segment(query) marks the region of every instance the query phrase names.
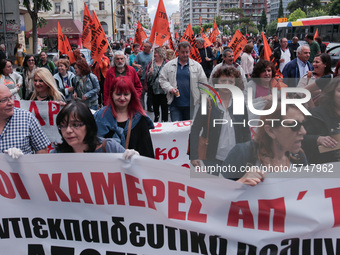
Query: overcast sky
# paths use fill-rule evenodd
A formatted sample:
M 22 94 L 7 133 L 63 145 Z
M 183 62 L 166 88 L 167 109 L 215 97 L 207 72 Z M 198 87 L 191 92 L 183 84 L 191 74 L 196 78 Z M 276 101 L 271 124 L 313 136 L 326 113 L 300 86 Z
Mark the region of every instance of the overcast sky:
M 176 12 L 179 11 L 179 0 L 163 0 L 164 5 L 168 16 L 171 16 L 171 14 Z M 149 16 L 151 19 L 152 24 L 153 22 L 158 5 L 159 0 L 148 0 L 148 10 Z

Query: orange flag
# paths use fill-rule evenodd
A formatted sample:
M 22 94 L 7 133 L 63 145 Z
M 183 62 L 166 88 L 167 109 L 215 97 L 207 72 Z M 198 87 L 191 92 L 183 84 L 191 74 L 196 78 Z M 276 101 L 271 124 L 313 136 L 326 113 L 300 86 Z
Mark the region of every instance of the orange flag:
M 70 63 L 70 64 L 74 64 L 72 63 L 76 62 L 75 59 L 73 52 L 68 39 L 65 34 L 64 39 L 65 52 L 64 53 L 68 55 Z
M 315 40 L 315 38 L 319 36 L 318 31 L 318 27 L 314 35 L 314 37 L 313 39 Z
M 84 8 L 83 28 L 82 37 L 82 43 L 84 48 L 91 49 L 91 40 L 92 36 L 91 33 L 91 23 L 92 21 L 90 13 L 86 4 L 87 3 L 84 3 L 85 7 Z
M 137 44 L 142 45 L 144 40 L 147 39 L 147 36 L 140 22 L 138 20 L 138 23 L 135 35 L 134 42 L 135 43 L 139 43 Z
M 246 39 L 239 30 L 236 30 L 236 32 L 233 37 L 231 41 L 228 46 L 233 50 L 234 54 L 234 62 L 238 58 L 245 45 L 247 44 L 247 40 Z
M 178 33 L 177 32 L 176 30 L 175 33 L 175 39 L 176 41 L 179 37 Z
M 58 21 L 58 49 L 61 54 L 62 54 L 66 53 L 63 51 L 65 50 L 64 45 L 64 38 L 61 27 Z
M 169 39 L 170 40 L 168 40 L 170 48 L 171 49 L 174 51 L 176 51 L 173 41 L 171 35 Z
M 210 42 L 214 43 L 215 42 L 218 35 L 219 35 L 219 31 L 216 23 L 216 20 L 215 20 L 213 28 L 213 30 L 210 35 L 209 38 Z
M 170 32 L 168 19 L 164 5 L 163 0 L 159 0 L 159 2 L 157 10 L 155 16 L 154 22 L 149 40 L 152 43 L 154 43 L 160 46 L 162 46 L 165 41 L 169 39 L 170 35 Z
M 204 33 L 201 33 L 201 36 L 204 40 L 204 45 L 205 49 L 206 47 L 210 47 L 212 44 L 209 39 L 208 39 Z
M 270 61 L 271 61 L 272 51 L 265 36 L 263 32 L 262 31 L 262 36 L 264 47 L 264 59 Z
M 201 15 L 200 17 L 200 22 L 201 34 L 204 33 L 203 29 Z
M 101 25 L 95 12 L 94 10 L 93 12 L 91 26 L 92 33 L 91 46 L 91 56 L 95 61 L 99 63 L 100 67 L 103 68 L 103 62 L 101 59 L 103 54 L 105 54 L 108 47 L 108 44 L 106 36 L 104 31 Z
M 181 41 L 185 41 L 189 42 L 191 46 L 190 53 L 190 58 L 191 58 L 200 63 L 201 62 L 202 62 L 199 51 L 198 50 L 196 46 L 196 43 L 194 34 L 192 30 L 192 29 L 190 22 L 186 30 L 181 39 Z

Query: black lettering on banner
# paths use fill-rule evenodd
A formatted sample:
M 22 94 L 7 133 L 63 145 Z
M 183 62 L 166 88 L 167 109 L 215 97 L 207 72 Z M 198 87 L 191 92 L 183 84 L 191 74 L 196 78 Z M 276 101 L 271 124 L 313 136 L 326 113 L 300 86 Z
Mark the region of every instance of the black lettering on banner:
M 252 245 L 240 242 L 239 241 L 238 246 L 237 255 L 255 255 L 256 253 L 256 247 Z M 249 248 L 248 253 L 246 253 L 247 249 L 248 246 Z
M 19 224 L 18 224 L 20 220 L 20 218 L 10 218 L 9 221 L 11 222 L 13 231 L 14 232 L 14 236 L 17 238 L 22 238 L 21 232 L 20 231 Z
M 75 220 L 66 220 L 65 218 L 64 223 L 64 224 L 66 235 L 67 240 L 71 240 L 82 241 L 80 229 L 79 221 Z
M 175 233 L 177 229 L 172 227 L 166 226 L 165 225 L 165 229 L 167 229 L 168 242 L 168 248 L 171 250 L 177 250 L 176 247 L 176 233 Z
M 46 225 L 46 223 L 43 219 L 39 218 L 34 218 L 32 221 L 34 235 L 39 238 L 47 238 L 48 236 L 48 231 L 46 230 L 42 230 L 42 225 Z
M 24 227 L 25 237 L 28 238 L 32 238 L 32 231 L 30 225 L 29 219 L 27 218 L 22 218 L 22 222 Z
M 130 233 L 130 242 L 133 246 L 140 247 L 144 246 L 146 242 L 145 237 L 140 237 L 140 231 L 145 231 L 145 227 L 142 224 L 138 223 L 131 223 L 129 227 Z
M 316 239 L 314 239 L 314 250 L 313 254 L 322 254 L 323 247 L 322 247 L 323 245 L 322 244 L 323 240 L 320 238 Z
M 227 253 L 227 240 L 222 238 L 220 238 L 217 236 L 210 236 L 209 239 L 209 250 L 211 255 L 226 255 Z M 218 244 L 218 240 L 220 241 L 219 244 L 219 250 L 217 251 Z
M 96 221 L 91 221 L 85 220 L 82 222 L 83 236 L 85 241 L 90 242 L 98 243 L 100 242 L 99 237 L 98 222 Z
M 29 244 L 28 247 L 28 253 L 26 254 L 31 255 L 45 255 L 45 253 L 42 245 L 34 244 Z
M 326 253 L 330 255 L 339 254 L 340 254 L 340 239 L 336 239 L 336 249 L 334 252 L 333 242 L 331 238 L 326 238 L 324 239 L 325 243 Z
M 186 230 L 181 229 L 179 230 L 180 232 L 180 250 L 183 251 L 188 251 L 188 234 Z
M 191 250 L 192 252 L 204 254 L 208 254 L 207 251 L 206 245 L 204 240 L 205 236 L 205 234 L 195 232 L 191 231 L 190 230 L 191 242 Z
M 283 250 L 279 253 L 283 255 L 294 254 L 299 254 L 299 238 L 295 238 L 291 239 L 286 239 L 281 242 L 281 245 L 289 245 L 283 249 L 281 249 Z M 288 243 L 291 242 L 290 244 Z
M 74 255 L 75 253 L 75 249 L 71 247 L 54 246 L 51 246 L 51 255 Z
M 47 219 L 48 226 L 50 233 L 51 238 L 54 239 L 65 240 L 65 237 L 60 227 L 61 223 L 61 219 Z
M 99 252 L 93 249 L 85 249 L 87 250 L 83 250 L 80 254 L 81 255 L 101 255 Z
M 111 238 L 113 242 L 119 245 L 122 245 L 127 243 L 127 231 L 125 227 L 121 222 L 124 222 L 124 218 L 122 217 L 112 217 L 112 221 L 114 224 L 111 228 Z
M 9 228 L 8 219 L 2 219 L 2 225 L 0 227 L 0 238 L 2 239 L 9 238 Z
M 278 254 L 278 248 L 277 246 L 273 244 L 269 244 L 269 245 L 264 246 L 260 251 L 259 255 L 275 254 Z
M 153 224 L 147 224 L 147 239 L 149 246 L 153 248 L 158 249 L 162 248 L 164 245 L 164 226 L 160 224 L 156 224 L 156 226 Z M 156 232 L 155 230 L 156 228 Z
M 110 242 L 109 237 L 108 223 L 105 221 L 100 221 L 101 231 L 102 243 L 108 243 Z

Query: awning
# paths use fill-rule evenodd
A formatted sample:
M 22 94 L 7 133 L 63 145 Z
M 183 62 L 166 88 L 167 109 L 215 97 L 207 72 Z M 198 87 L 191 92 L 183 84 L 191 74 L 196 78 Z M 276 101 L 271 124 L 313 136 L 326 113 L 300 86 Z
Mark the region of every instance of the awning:
M 58 22 L 59 22 L 62 29 L 63 34 L 67 36 L 81 36 L 82 32 L 82 28 L 83 24 L 79 20 L 67 19 L 45 19 L 47 22 L 47 24 L 41 28 L 39 26 L 38 29 L 38 37 L 57 37 L 58 33 Z M 32 30 L 31 30 L 27 33 L 32 34 Z

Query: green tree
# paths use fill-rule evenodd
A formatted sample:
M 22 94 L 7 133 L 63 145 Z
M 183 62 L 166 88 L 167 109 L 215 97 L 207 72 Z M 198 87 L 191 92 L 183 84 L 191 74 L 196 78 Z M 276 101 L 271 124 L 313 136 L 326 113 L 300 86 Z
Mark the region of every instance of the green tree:
M 329 15 L 339 15 L 340 11 L 340 0 L 331 0 L 331 2 L 326 6 L 329 7 Z
M 294 12 L 289 15 L 288 21 L 292 22 L 298 20 L 296 19 L 306 18 L 306 13 L 299 8 L 298 9 L 294 11 Z
M 266 29 L 266 33 L 270 35 L 272 35 L 276 33 L 277 27 L 277 20 L 273 20 L 270 24 L 267 25 Z
M 213 23 L 205 23 L 207 24 L 203 24 L 203 30 L 205 33 L 208 28 L 213 28 Z
M 41 28 L 41 26 L 46 24 L 46 20 L 40 17 L 38 17 L 38 12 L 43 10 L 44 12 L 48 11 L 52 9 L 52 5 L 49 0 L 23 0 L 23 4 L 27 10 L 32 20 L 32 25 L 33 45 L 33 53 L 36 54 L 37 52 L 37 30 L 38 24 Z
M 328 12 L 322 9 L 317 9 L 319 10 L 314 10 L 308 13 L 307 18 L 311 17 L 326 16 L 328 15 Z
M 280 0 L 279 8 L 278 13 L 278 18 L 283 18 L 284 16 L 284 12 L 282 0 Z
M 263 9 L 262 13 L 259 23 L 259 30 L 263 31 L 266 27 L 267 25 L 267 19 L 265 11 Z
M 288 9 L 290 13 L 292 13 L 299 8 L 306 13 L 313 10 L 322 8 L 320 0 L 297 0 L 291 2 L 287 5 L 287 9 Z
M 228 8 L 230 9 L 225 9 L 224 12 L 230 15 L 230 20 L 226 20 L 225 22 L 226 22 L 225 24 L 229 26 L 231 31 L 235 30 L 233 29 L 234 25 L 239 24 L 243 22 L 245 22 L 245 20 L 242 20 L 243 12 L 244 11 L 240 8 Z
M 194 34 L 196 35 L 200 35 L 201 31 L 201 27 L 199 26 L 193 26 L 192 29 Z

